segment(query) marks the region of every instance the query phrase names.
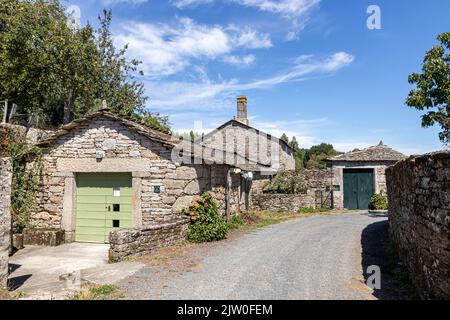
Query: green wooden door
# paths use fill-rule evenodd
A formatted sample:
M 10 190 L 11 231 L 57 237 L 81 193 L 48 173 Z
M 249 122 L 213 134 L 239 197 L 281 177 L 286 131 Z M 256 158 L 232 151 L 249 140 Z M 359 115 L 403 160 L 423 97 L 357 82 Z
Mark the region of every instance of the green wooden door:
M 355 210 L 357 209 L 366 210 L 369 208 L 370 199 L 374 193 L 374 173 L 373 169 L 344 169 L 344 207 L 348 209 Z
M 107 243 L 109 240 L 109 235 L 110 231 L 120 228 L 132 228 L 132 179 L 130 174 L 120 174 L 92 173 L 86 174 L 82 174 L 77 174 L 76 216 L 76 221 L 75 240 L 81 242 L 86 242 Z

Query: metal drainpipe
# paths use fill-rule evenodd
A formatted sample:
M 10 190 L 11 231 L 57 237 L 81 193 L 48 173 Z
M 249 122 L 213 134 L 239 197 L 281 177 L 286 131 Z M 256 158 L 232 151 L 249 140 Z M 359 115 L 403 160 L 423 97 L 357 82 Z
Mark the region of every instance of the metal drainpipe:
M 331 183 L 330 187 L 331 195 L 331 208 L 334 209 L 334 190 L 333 186 L 334 174 L 334 169 L 333 171 L 334 165 L 332 161 L 331 166 Z
M 229 219 L 229 218 L 231 214 L 231 205 L 230 201 L 231 197 L 231 183 L 232 185 L 231 172 L 235 169 L 233 168 L 229 168 L 227 172 L 226 181 L 226 195 L 225 199 L 226 213 L 226 217 L 228 221 Z

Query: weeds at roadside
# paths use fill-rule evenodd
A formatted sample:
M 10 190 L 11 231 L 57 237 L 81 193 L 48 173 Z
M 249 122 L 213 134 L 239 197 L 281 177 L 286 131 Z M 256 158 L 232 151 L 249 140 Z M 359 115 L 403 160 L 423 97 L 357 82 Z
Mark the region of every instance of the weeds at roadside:
M 116 300 L 123 299 L 124 297 L 123 293 L 119 292 L 115 286 L 111 285 L 95 285 L 89 284 L 82 287 L 81 291 L 77 293 L 73 296 L 72 300 Z

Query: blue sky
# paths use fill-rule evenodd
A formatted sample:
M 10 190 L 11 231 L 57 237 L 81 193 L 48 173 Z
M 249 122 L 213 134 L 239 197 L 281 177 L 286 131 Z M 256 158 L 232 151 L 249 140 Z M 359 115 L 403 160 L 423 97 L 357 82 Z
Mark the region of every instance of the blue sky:
M 436 34 L 449 31 L 450 2 L 446 0 L 421 1 L 403 0 L 350 0 L 346 1 L 326 0 L 183 0 L 162 1 L 150 0 L 110 0 L 78 1 L 72 0 L 63 3 L 79 6 L 83 25 L 88 21 L 95 25 L 97 15 L 105 7 L 113 10 L 113 31 L 117 45 L 129 44 L 128 56 L 142 60 L 149 110 L 170 116 L 173 131 L 188 131 L 195 127 L 199 131 L 209 131 L 235 116 L 237 95 L 247 95 L 251 125 L 279 137 L 284 131 L 289 137 L 296 136 L 301 146 L 306 147 L 323 142 L 333 143 L 336 149 L 345 151 L 377 144 L 381 139 L 390 146 L 407 154 L 425 153 L 443 148 L 438 138 L 439 127 L 423 129 L 420 124 L 420 112 L 407 107 L 404 102 L 411 87 L 407 82 L 408 73 L 419 71 L 425 52 L 436 43 Z M 371 4 L 381 7 L 381 30 L 369 30 L 365 24 L 369 16 L 366 11 Z

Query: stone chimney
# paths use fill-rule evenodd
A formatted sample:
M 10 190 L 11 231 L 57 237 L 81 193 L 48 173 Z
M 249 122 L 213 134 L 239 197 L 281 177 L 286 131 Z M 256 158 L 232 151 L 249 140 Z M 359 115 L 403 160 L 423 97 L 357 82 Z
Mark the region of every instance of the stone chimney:
M 237 99 L 237 115 L 235 118 L 235 120 L 240 122 L 248 126 L 249 124 L 249 122 L 247 112 L 247 97 L 245 96 L 238 96 Z

